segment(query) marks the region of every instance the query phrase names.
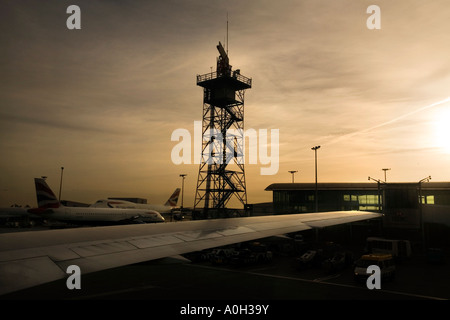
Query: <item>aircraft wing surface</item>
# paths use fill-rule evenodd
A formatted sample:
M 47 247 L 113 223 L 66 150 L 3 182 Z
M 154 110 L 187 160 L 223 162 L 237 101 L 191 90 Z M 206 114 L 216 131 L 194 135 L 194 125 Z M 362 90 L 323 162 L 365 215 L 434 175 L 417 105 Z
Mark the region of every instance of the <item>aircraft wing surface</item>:
M 298 214 L 202 220 L 154 224 L 122 225 L 118 226 L 78 228 L 54 230 L 20 232 L 0 234 L 0 295 L 60 279 L 69 276 L 66 272 L 68 266 L 77 265 L 83 274 L 150 260 L 162 258 L 240 242 L 293 232 L 380 217 L 378 213 L 355 211 L 338 211 L 307 214 Z

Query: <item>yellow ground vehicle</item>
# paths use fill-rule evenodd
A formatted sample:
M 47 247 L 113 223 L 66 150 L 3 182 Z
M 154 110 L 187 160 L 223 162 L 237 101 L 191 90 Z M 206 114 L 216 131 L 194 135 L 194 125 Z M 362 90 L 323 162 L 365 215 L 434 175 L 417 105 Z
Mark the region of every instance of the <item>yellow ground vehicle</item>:
M 395 275 L 396 269 L 394 260 L 392 254 L 381 254 L 368 254 L 364 255 L 359 259 L 355 262 L 354 274 L 355 280 L 366 280 L 371 274 L 367 272 L 367 268 L 371 265 L 377 265 L 380 269 L 382 279 L 393 279 Z

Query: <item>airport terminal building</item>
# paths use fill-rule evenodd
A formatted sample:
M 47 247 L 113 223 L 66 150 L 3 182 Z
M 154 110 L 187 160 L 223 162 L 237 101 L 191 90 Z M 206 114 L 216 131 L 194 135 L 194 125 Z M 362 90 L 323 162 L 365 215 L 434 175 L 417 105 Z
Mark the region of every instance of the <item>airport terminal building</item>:
M 450 182 L 393 183 L 375 182 L 366 182 L 362 183 L 316 183 L 289 183 L 273 183 L 264 190 L 273 192 L 273 209 L 276 214 L 353 210 L 379 212 L 384 214 L 382 221 L 384 231 L 391 234 L 420 234 L 420 230 L 424 230 L 428 236 L 434 232 L 435 236 L 447 232 L 450 225 Z

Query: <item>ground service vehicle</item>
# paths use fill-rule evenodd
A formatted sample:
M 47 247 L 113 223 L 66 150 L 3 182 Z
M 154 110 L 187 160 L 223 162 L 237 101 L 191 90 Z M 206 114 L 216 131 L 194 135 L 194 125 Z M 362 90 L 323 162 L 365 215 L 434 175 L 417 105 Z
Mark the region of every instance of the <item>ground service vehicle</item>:
M 318 250 L 309 250 L 296 259 L 297 268 L 302 269 L 310 267 L 319 263 L 321 254 Z
M 372 265 L 377 265 L 380 269 L 381 275 L 381 279 L 393 279 L 395 276 L 396 269 L 394 260 L 391 254 L 367 254 L 362 256 L 355 263 L 354 274 L 355 280 L 359 281 L 364 280 L 364 281 L 372 274 L 367 272 L 367 268 Z
M 221 265 L 228 264 L 236 249 L 232 248 L 215 248 L 211 253 L 209 257 L 210 257 L 210 262 L 214 265 Z
M 382 253 L 391 254 L 395 258 L 403 259 L 411 256 L 411 246 L 409 240 L 403 240 L 387 239 L 375 237 L 368 237 L 367 240 L 367 251 L 370 253 Z
M 235 250 L 230 260 L 232 264 L 238 265 L 242 265 L 254 263 L 261 263 L 268 262 L 272 261 L 273 256 L 272 251 L 268 250 L 267 246 L 258 242 L 253 242 L 246 245 L 239 250 Z

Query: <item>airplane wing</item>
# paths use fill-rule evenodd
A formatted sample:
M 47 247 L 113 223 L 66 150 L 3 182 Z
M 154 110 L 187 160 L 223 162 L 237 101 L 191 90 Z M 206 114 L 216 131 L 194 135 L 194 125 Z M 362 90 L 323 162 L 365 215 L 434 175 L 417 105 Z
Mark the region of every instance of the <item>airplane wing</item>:
M 382 214 L 359 211 L 340 211 L 308 214 L 277 215 L 239 218 L 200 220 L 171 223 L 130 225 L 21 232 L 0 234 L 0 295 L 60 279 L 69 276 L 66 272 L 68 266 L 77 265 L 83 274 L 150 260 L 246 241 L 293 232 L 380 217 Z

